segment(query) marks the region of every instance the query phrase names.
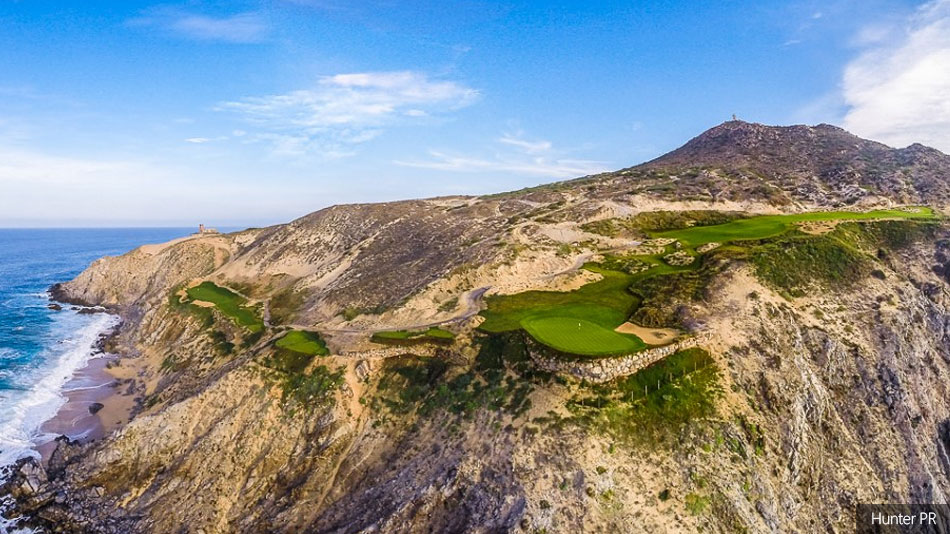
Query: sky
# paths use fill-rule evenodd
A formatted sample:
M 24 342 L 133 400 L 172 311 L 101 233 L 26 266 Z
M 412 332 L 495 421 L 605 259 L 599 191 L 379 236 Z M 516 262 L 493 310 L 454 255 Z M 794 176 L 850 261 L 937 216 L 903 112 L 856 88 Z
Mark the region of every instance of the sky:
M 290 0 L 142 2 L 8 0 L 0 3 L 0 227 L 99 226 L 260 226 L 288 221 L 332 204 L 505 191 L 634 165 L 658 156 L 730 117 L 769 124 L 831 123 L 897 147 L 919 142 L 950 152 L 950 1 L 842 0 L 787 2 L 756 1 L 526 2 L 383 0 Z

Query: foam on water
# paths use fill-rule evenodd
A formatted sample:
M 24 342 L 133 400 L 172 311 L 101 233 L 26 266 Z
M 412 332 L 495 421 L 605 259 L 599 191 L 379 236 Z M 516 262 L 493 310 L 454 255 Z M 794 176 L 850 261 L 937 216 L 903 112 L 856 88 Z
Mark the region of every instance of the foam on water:
M 97 314 L 70 337 L 45 349 L 54 353 L 48 364 L 33 371 L 31 377 L 23 377 L 23 381 L 33 383 L 27 389 L 16 391 L 4 390 L 0 410 L 0 465 L 7 465 L 27 456 L 39 457 L 34 448 L 51 438 L 39 432 L 40 426 L 55 415 L 65 402 L 63 387 L 76 371 L 82 368 L 93 355 L 93 349 L 99 335 L 117 324 L 117 317 L 105 314 Z
M 66 400 L 64 386 L 89 359 L 98 335 L 115 324 L 116 318 L 103 314 L 79 314 L 65 306 L 59 311 L 49 309 L 47 289 L 53 284 L 70 280 L 97 258 L 122 254 L 143 244 L 164 242 L 190 234 L 194 229 L 180 228 L 138 229 L 0 229 L 0 478 L 5 466 L 25 456 L 36 456 L 35 446 L 53 438 L 40 430 L 45 421 L 55 416 Z M 11 532 L 11 524 L 0 519 L 0 534 Z

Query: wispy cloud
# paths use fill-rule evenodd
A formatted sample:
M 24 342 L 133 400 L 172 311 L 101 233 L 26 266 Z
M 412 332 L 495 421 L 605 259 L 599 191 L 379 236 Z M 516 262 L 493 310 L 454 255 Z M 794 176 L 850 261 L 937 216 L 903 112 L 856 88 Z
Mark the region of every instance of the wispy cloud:
M 389 126 L 443 114 L 468 106 L 480 96 L 478 91 L 456 81 L 432 79 L 423 73 L 408 71 L 340 74 L 320 78 L 313 88 L 260 97 L 249 97 L 234 101 L 220 103 L 215 109 L 232 112 L 261 129 L 253 139 L 273 141 L 278 153 L 290 155 L 309 153 L 325 153 L 337 156 L 352 153 L 352 147 L 377 137 Z
M 184 139 L 185 142 L 193 144 L 204 144 L 208 143 L 228 140 L 230 138 L 227 136 L 220 136 L 211 138 L 207 137 L 192 137 Z
M 185 37 L 198 40 L 219 41 L 238 43 L 252 43 L 264 40 L 270 29 L 269 24 L 260 13 L 248 12 L 224 16 L 213 16 L 188 12 L 176 8 L 160 7 L 146 11 L 142 16 L 127 21 L 130 26 L 155 27 Z
M 147 182 L 157 177 L 156 172 L 149 166 L 141 162 L 129 160 L 87 158 L 58 155 L 25 148 L 0 146 L 0 212 L 14 212 L 23 210 L 17 199 L 24 193 L 48 194 L 52 197 L 61 194 L 60 188 L 105 191 L 118 187 L 124 187 L 134 182 Z
M 848 108 L 843 125 L 857 134 L 898 146 L 919 142 L 950 152 L 950 40 L 950 0 L 936 0 L 922 6 L 908 21 L 902 36 L 866 50 L 847 66 L 844 74 L 843 95 Z
M 567 178 L 599 173 L 609 169 L 606 162 L 592 160 L 567 158 L 554 148 L 552 142 L 545 140 L 526 140 L 519 134 L 506 134 L 495 140 L 499 148 L 491 158 L 473 156 L 437 150 L 428 151 L 429 159 L 421 160 L 395 160 L 394 164 L 411 167 L 456 172 L 498 172 L 555 178 Z
M 512 134 L 506 134 L 497 140 L 498 142 L 519 148 L 525 152 L 531 154 L 537 154 L 544 153 L 552 149 L 552 145 L 550 141 L 542 140 L 530 141 L 514 135 Z

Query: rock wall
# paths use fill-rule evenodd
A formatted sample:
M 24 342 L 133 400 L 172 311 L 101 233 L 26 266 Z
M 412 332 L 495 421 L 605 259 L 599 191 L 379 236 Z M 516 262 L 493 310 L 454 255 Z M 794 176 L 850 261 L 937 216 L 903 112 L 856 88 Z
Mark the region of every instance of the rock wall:
M 653 348 L 622 356 L 585 360 L 571 360 L 561 357 L 544 354 L 542 349 L 536 345 L 529 344 L 529 353 L 532 359 L 538 367 L 546 371 L 569 375 L 579 379 L 594 383 L 604 383 L 619 377 L 632 374 L 651 365 L 676 352 L 701 345 L 710 338 L 709 334 L 702 332 L 668 345 Z

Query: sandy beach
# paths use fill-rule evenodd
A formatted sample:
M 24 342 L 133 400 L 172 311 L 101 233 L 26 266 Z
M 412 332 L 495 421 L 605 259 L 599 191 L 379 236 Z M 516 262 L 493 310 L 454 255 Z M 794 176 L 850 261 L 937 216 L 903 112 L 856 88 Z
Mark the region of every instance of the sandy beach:
M 101 438 L 128 421 L 134 402 L 132 395 L 126 394 L 120 379 L 108 366 L 112 362 L 117 361 L 118 357 L 110 354 L 103 354 L 89 360 L 86 366 L 76 372 L 63 388 L 67 401 L 53 418 L 45 422 L 41 427 L 41 431 L 55 436 L 66 435 L 71 439 L 85 442 Z M 55 440 L 36 447 L 46 461 L 55 446 Z M 95 403 L 102 404 L 101 408 L 95 413 L 90 409 Z

